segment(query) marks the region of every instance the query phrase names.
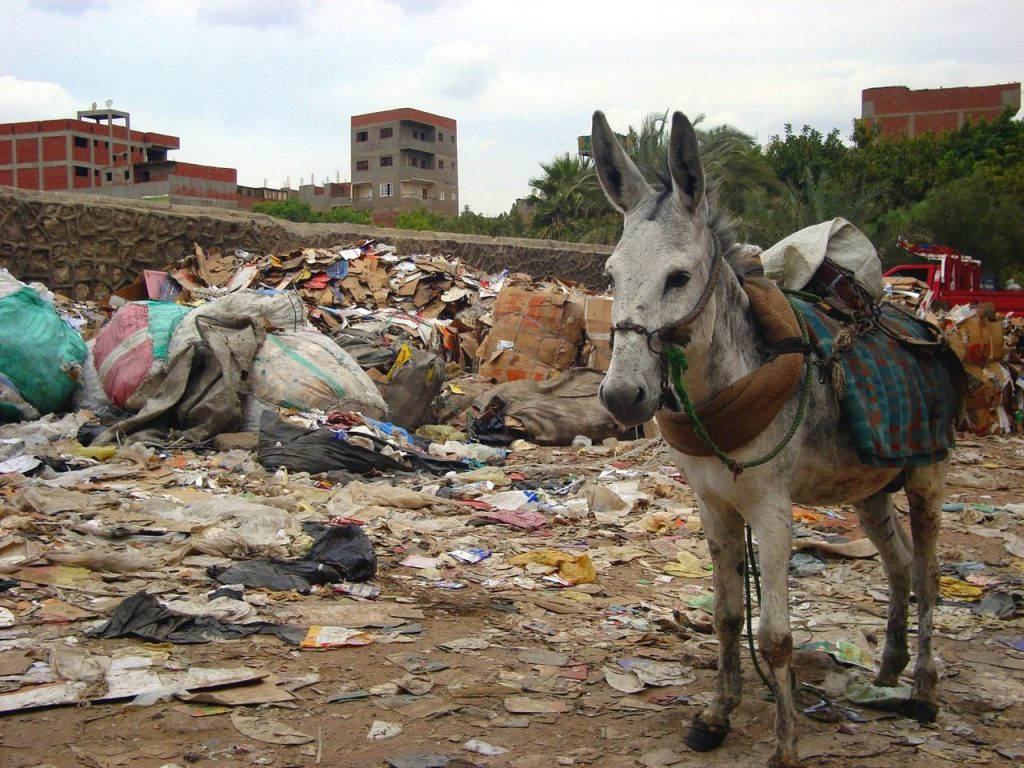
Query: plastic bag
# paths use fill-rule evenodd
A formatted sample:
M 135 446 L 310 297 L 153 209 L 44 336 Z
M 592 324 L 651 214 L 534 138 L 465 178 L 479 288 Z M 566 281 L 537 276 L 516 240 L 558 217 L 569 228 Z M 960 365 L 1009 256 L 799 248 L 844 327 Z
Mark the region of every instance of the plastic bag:
M 80 335 L 59 316 L 52 304 L 45 302 L 33 288 L 24 287 L 0 299 L 0 371 L 15 387 L 21 398 L 41 413 L 62 412 L 68 405 L 77 381 L 81 376 L 82 364 L 86 356 L 86 346 Z
M 115 405 L 137 410 L 144 404 L 134 401 L 132 397 L 147 380 L 158 373 L 167 360 L 170 341 L 176 328 L 189 313 L 191 308 L 167 302 L 139 301 L 122 306 L 98 333 L 92 349 L 94 366 L 106 394 Z

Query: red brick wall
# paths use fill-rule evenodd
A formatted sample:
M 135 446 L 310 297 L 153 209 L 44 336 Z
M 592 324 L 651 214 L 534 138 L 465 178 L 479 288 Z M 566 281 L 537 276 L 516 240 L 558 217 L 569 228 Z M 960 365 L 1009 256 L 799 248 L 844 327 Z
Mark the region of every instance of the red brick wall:
M 939 132 L 955 130 L 965 122 L 997 118 L 1009 106 L 1020 106 L 1020 82 L 987 86 L 912 90 L 904 86 L 893 86 L 865 89 L 862 93 L 862 118 L 870 125 L 880 125 L 883 136 L 918 135 L 927 132 Z M 1009 93 L 1009 105 L 1006 97 Z
M 12 164 L 13 160 L 13 141 L 9 139 L 0 139 L 0 165 Z
M 34 163 L 39 161 L 38 143 L 34 137 L 29 139 L 20 139 L 16 140 L 16 151 L 18 163 Z
M 67 179 L 68 173 L 67 166 L 48 166 L 43 169 L 43 176 L 44 190 L 51 191 L 59 191 L 67 189 Z
M 427 124 L 441 127 L 451 131 L 457 131 L 457 122 L 453 119 L 411 108 L 399 108 L 351 117 L 351 127 L 354 128 L 381 123 L 393 122 L 401 120 L 413 120 Z
M 174 170 L 175 176 L 237 184 L 237 169 L 177 162 Z
M 56 136 L 54 137 L 47 137 L 43 138 L 43 159 L 47 162 L 64 160 L 66 156 L 67 138 L 64 136 Z
M 39 175 L 37 169 L 33 168 L 18 168 L 18 187 L 24 189 L 30 189 L 34 190 L 39 188 Z

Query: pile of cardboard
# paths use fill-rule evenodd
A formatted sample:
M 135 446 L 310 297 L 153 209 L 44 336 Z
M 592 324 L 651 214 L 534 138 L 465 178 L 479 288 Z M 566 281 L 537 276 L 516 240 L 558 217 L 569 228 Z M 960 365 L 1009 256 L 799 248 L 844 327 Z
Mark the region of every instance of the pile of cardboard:
M 525 379 L 544 380 L 572 367 L 585 366 L 606 370 L 610 361 L 611 296 L 590 296 L 575 286 L 555 280 L 536 282 L 526 274 L 486 276 L 452 258 L 440 255 L 399 254 L 394 247 L 373 239 L 329 248 L 300 248 L 285 254 L 258 254 L 240 250 L 229 252 L 199 247 L 164 270 L 146 270 L 135 283 L 111 296 L 111 308 L 132 300 L 148 299 L 197 304 L 245 288 L 295 292 L 303 299 L 310 322 L 330 336 L 352 328 L 373 335 L 398 351 L 403 345 L 432 351 L 465 371 L 476 371 L 497 382 Z
M 561 284 L 549 284 L 535 288 L 530 285 L 508 285 L 503 288 L 492 311 L 494 324 L 478 350 L 479 370 L 481 375 L 505 382 L 525 379 L 544 380 L 565 369 L 578 365 L 583 340 L 584 318 L 584 299 L 582 293 Z
M 257 254 L 244 251 L 224 252 L 217 248 L 204 249 L 196 244 L 194 251 L 162 271 L 146 270 L 134 284 L 116 292 L 109 303 L 113 308 L 132 300 L 149 299 L 195 304 L 244 288 L 297 292 L 306 306 L 309 319 L 321 331 L 330 334 L 339 329 L 366 325 L 394 331 L 401 341 L 428 348 L 465 367 L 472 362 L 480 340 L 488 330 L 487 313 L 506 275 L 483 276 L 452 257 L 425 254 L 399 255 L 394 247 L 372 239 L 330 248 L 300 248 L 285 254 Z
M 1000 432 L 1009 434 L 1014 428 L 1011 416 L 1016 409 L 1014 405 L 1014 378 L 1004 360 L 1006 352 L 1003 323 L 990 304 L 981 304 L 971 307 L 959 306 L 952 309 L 941 321 L 951 347 L 963 362 L 968 375 L 967 425 L 975 434 L 984 435 Z

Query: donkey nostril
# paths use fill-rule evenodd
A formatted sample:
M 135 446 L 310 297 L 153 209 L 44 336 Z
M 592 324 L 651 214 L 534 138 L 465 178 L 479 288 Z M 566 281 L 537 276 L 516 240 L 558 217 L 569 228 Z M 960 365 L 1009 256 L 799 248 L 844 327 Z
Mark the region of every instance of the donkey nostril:
M 634 400 L 634 405 L 639 405 L 643 400 L 645 396 L 645 390 L 642 386 L 637 388 L 637 394 Z

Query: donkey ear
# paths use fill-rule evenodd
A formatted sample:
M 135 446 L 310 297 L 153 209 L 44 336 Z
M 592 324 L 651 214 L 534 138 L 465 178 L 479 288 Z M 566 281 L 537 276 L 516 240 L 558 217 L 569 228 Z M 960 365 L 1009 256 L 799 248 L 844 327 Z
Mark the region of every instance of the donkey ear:
M 593 116 L 592 129 L 592 147 L 594 162 L 601 185 L 610 202 L 621 212 L 625 213 L 632 209 L 651 188 L 633 162 L 626 154 L 601 111 L 596 111 Z
M 669 165 L 676 197 L 685 209 L 692 213 L 706 209 L 705 188 L 705 175 L 700 156 L 698 138 L 692 124 L 682 112 L 677 111 L 673 115 L 668 152 Z

